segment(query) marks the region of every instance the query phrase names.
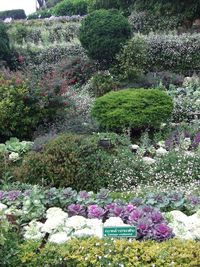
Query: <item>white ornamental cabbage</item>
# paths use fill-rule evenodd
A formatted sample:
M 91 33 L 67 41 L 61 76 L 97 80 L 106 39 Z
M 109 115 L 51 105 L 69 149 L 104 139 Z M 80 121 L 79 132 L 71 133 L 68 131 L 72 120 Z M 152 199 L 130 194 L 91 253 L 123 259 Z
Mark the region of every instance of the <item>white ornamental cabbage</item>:
M 200 211 L 199 211 L 191 216 L 188 216 L 181 212 L 181 211 L 176 210 L 168 213 L 167 212 L 167 216 L 169 216 L 171 221 L 169 225 L 169 226 L 173 228 L 173 231 L 177 237 L 184 239 L 200 239 L 200 217 L 199 215 Z
M 4 203 L 0 203 L 0 211 L 6 210 L 7 209 L 7 205 L 3 204 Z
M 58 244 L 62 244 L 68 241 L 69 239 L 70 241 L 70 238 L 66 232 L 57 232 L 59 233 L 52 234 L 49 238 L 49 242 Z
M 45 233 L 42 233 L 41 230 L 43 226 L 43 223 L 38 222 L 34 220 L 33 220 L 28 224 L 30 225 L 25 226 L 24 229 L 25 231 L 24 238 L 28 240 L 40 240 L 44 237 Z

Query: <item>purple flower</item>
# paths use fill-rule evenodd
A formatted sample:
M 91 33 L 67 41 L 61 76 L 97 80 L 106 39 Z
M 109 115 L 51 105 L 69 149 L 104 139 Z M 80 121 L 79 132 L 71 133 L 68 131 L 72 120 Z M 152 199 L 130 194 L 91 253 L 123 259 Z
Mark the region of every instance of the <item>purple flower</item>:
M 150 218 L 151 216 L 151 220 L 154 222 L 152 223 L 161 223 L 164 219 L 162 214 L 160 214 L 162 213 L 158 211 L 154 211 L 153 213 L 152 211 Z
M 195 136 L 192 143 L 192 146 L 195 150 L 197 148 L 200 143 L 200 132 L 198 132 Z
M 86 200 L 90 198 L 90 194 L 86 191 L 80 191 L 79 194 L 80 198 Z
M 119 205 L 116 203 L 112 203 L 106 206 L 106 210 L 108 210 L 109 211 L 108 216 L 109 217 L 123 217 L 123 211 L 124 211 L 123 207 Z
M 146 213 L 150 213 L 155 209 L 151 206 L 146 205 L 142 207 L 142 210 Z
M 144 239 L 150 238 L 152 234 L 151 231 L 152 225 L 152 221 L 150 220 L 145 220 L 143 219 L 139 221 L 136 226 L 137 226 L 137 230 L 140 238 L 145 237 L 147 238 Z
M 145 201 L 141 198 L 134 198 L 131 200 L 131 204 L 133 204 L 135 206 L 139 206 L 143 204 L 144 202 Z
M 128 219 L 130 224 L 134 223 L 135 222 L 139 221 L 139 219 L 141 219 L 143 217 L 144 213 L 142 210 L 136 209 L 137 210 L 133 210 L 130 214 Z
M 5 195 L 4 191 L 0 191 L 0 200 L 2 200 L 3 199 Z
M 96 218 L 100 219 L 103 218 L 104 213 L 105 213 L 104 209 L 100 207 L 97 205 L 90 205 L 88 208 L 88 218 Z
M 189 195 L 188 200 L 192 205 L 196 205 L 200 204 L 200 197 L 194 196 L 190 196 Z
M 173 237 L 172 229 L 165 223 L 162 223 L 155 225 L 154 230 L 154 239 L 158 241 L 162 241 L 170 238 Z
M 10 201 L 14 201 L 18 199 L 20 197 L 21 193 L 21 191 L 15 190 L 11 191 L 9 191 L 7 195 L 7 199 Z
M 99 192 L 98 194 L 97 192 L 97 199 L 106 200 L 109 196 L 109 190 L 102 188 Z
M 72 204 L 68 206 L 68 210 L 71 217 L 72 216 L 77 215 L 86 216 L 86 210 L 84 206 L 79 204 Z

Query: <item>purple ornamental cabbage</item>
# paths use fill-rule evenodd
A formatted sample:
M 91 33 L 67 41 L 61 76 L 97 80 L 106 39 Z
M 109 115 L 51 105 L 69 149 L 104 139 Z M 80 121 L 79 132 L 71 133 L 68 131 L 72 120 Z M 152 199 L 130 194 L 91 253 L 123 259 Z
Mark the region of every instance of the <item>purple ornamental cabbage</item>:
M 86 216 L 86 209 L 83 205 L 77 204 L 72 204 L 68 206 L 69 215 L 71 216 L 78 215 L 82 216 Z
M 7 198 L 9 201 L 13 201 L 17 200 L 20 196 L 21 195 L 21 191 L 17 190 L 12 190 L 14 191 L 9 191 L 7 194 Z
M 88 218 L 93 218 L 102 219 L 104 215 L 105 211 L 104 209 L 97 205 L 90 205 L 88 208 Z
M 108 210 L 108 217 L 118 217 L 122 218 L 124 213 L 124 209 L 123 206 L 121 206 L 116 203 L 112 203 L 106 206 L 106 210 Z
M 174 235 L 171 228 L 165 223 L 164 222 L 159 224 L 158 224 L 154 226 L 154 234 L 153 239 L 157 241 L 163 241 L 173 237 Z

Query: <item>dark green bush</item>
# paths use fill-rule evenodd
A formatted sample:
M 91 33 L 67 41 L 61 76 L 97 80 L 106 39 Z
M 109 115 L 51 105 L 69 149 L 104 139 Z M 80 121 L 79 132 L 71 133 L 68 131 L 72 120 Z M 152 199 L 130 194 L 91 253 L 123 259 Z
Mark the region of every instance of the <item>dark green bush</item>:
M 0 23 L 0 61 L 7 61 L 9 58 L 10 53 L 9 38 L 7 33 L 5 24 L 1 22 Z
M 80 15 L 82 16 L 87 14 L 87 7 L 88 5 L 86 0 L 64 0 L 56 5 L 53 9 L 53 11 L 52 11 L 55 16 L 65 16 Z
M 127 1 L 121 0 L 89 0 L 89 12 L 101 9 L 118 9 L 123 11 L 125 13 L 123 14 L 128 14 L 130 11 L 130 9 L 133 4 L 135 0 L 125 0 Z
M 12 17 L 11 18 L 16 20 L 19 19 L 26 19 L 26 15 L 23 9 L 17 9 L 15 10 L 11 10 L 1 11 L 0 14 L 0 20 L 4 20 L 4 19 L 8 18 Z
M 119 131 L 123 129 L 129 127 L 136 131 L 138 130 L 153 129 L 157 129 L 161 123 L 169 119 L 173 109 L 173 103 L 171 98 L 164 92 L 157 89 L 128 89 L 115 92 L 111 92 L 97 99 L 93 108 L 92 113 L 93 115 L 104 129 Z
M 103 187 L 106 187 L 112 182 L 108 176 L 109 171 L 115 158 L 119 156 L 124 149 L 129 150 L 127 143 L 130 143 L 125 139 L 123 139 L 114 134 L 87 136 L 79 135 L 65 134 L 56 138 L 45 145 L 43 151 L 39 153 L 33 152 L 29 153 L 25 158 L 20 168 L 16 168 L 15 172 L 17 179 L 28 183 L 58 186 L 71 187 L 80 190 L 91 190 L 96 191 Z M 108 148 L 105 148 L 99 145 L 99 141 L 104 137 L 111 138 L 112 147 Z
M 130 36 L 131 33 L 129 24 L 127 19 L 116 10 L 102 10 L 104 9 L 95 11 L 90 14 L 84 19 L 80 28 L 80 40 L 84 48 L 86 49 L 89 56 L 90 57 L 95 60 L 98 60 L 99 62 L 107 65 L 112 63 L 114 59 L 116 54 L 118 53 L 122 46 L 127 40 Z
M 33 19 L 39 19 L 48 18 L 52 16 L 52 12 L 51 9 L 40 9 L 42 10 L 38 10 L 38 11 L 33 13 L 29 15 L 28 16 L 27 18 L 28 20 Z

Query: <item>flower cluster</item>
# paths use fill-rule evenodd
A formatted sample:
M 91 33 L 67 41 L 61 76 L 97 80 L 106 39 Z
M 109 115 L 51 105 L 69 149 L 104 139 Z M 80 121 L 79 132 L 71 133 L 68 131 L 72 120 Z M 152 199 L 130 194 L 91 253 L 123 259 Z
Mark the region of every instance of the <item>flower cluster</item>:
M 145 239 L 153 239 L 158 241 L 162 241 L 174 237 L 172 229 L 168 226 L 161 213 L 151 207 L 146 207 L 139 209 L 130 204 L 124 209 L 111 205 L 108 207 L 106 212 L 110 214 L 111 217 L 108 216 L 104 224 L 101 220 L 106 211 L 96 205 L 88 207 L 88 219 L 79 215 L 68 217 L 68 213 L 64 212 L 60 208 L 54 207 L 47 210 L 46 215 L 46 221 L 43 223 L 33 220 L 28 225 L 24 227 L 25 232 L 24 235 L 25 239 L 41 239 L 47 232 L 49 235 L 49 242 L 58 243 L 63 243 L 73 237 L 96 236 L 102 238 L 102 234 L 103 226 L 129 226 L 131 225 L 136 226 L 138 234 L 137 238 L 142 240 Z
M 172 227 L 174 232 L 176 236 L 181 238 L 184 239 L 195 239 L 200 240 L 200 210 L 194 214 L 190 216 L 186 216 L 185 214 L 178 210 L 175 210 L 170 212 L 165 215 L 169 222 L 170 227 Z

